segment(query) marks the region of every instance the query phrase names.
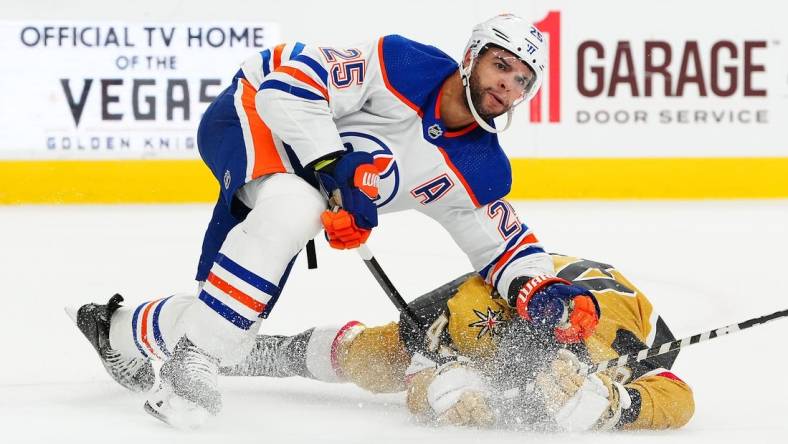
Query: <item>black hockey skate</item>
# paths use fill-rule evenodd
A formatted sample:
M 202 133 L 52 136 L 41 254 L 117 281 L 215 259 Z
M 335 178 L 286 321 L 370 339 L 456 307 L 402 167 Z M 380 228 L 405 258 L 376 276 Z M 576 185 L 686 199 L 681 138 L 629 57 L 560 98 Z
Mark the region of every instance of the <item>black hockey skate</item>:
M 177 428 L 194 428 L 202 424 L 209 415 L 217 415 L 222 407 L 221 395 L 217 385 L 219 360 L 209 355 L 184 336 L 180 339 L 175 348 L 172 357 L 163 364 L 159 372 L 160 380 L 159 388 L 149 396 L 144 406 L 145 410 L 154 417 Z
M 311 329 L 294 336 L 258 335 L 253 349 L 243 362 L 233 366 L 221 367 L 219 371 L 222 376 L 249 376 L 286 377 L 299 376 L 313 379 L 306 366 L 306 349 L 313 330 Z
M 123 298 L 118 294 L 114 294 L 105 306 L 92 303 L 81 306 L 78 310 L 67 307 L 66 312 L 71 318 L 96 351 L 104 367 L 113 380 L 129 390 L 136 392 L 146 392 L 154 385 L 155 375 L 152 364 L 149 359 L 138 357 L 130 358 L 122 356 L 121 353 L 111 348 L 109 338 L 110 320 L 114 312 L 119 308 Z

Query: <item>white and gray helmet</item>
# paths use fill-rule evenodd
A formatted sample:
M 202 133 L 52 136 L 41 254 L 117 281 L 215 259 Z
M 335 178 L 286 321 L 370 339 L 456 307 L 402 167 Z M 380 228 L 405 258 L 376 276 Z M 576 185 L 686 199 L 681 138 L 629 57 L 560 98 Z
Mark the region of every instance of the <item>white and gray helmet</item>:
M 547 56 L 546 42 L 540 30 L 531 23 L 513 14 L 501 14 L 475 26 L 463 53 L 463 57 L 470 52 L 470 63 L 466 66 L 460 65 L 460 71 L 470 109 L 476 121 L 481 127 L 490 132 L 503 132 L 510 126 L 514 107 L 518 104 L 531 99 L 536 95 L 543 81 Z M 496 129 L 491 126 L 479 116 L 471 100 L 470 87 L 470 77 L 473 65 L 480 52 L 489 45 L 498 46 L 514 54 L 533 71 L 534 77 L 525 90 L 523 96 L 513 104 L 511 109 L 507 113 L 507 123 L 503 129 Z

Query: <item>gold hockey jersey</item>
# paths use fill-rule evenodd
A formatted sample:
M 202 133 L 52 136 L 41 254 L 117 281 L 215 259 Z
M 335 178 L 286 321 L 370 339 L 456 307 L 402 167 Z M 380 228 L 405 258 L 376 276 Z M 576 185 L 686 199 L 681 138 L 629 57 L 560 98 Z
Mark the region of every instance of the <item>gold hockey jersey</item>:
M 489 360 L 495 353 L 496 342 L 501 329 L 516 313 L 511 304 L 474 273 L 470 273 L 414 300 L 409 305 L 421 324 L 430 327 L 420 331 L 410 330 L 405 322 L 367 329 L 353 341 L 340 363 L 349 379 L 362 387 L 375 391 L 391 391 L 403 389 L 404 372 L 411 355 L 417 351 L 444 354 L 456 353 L 476 361 Z M 595 333 L 582 344 L 587 359 L 594 363 L 614 358 L 675 339 L 662 318 L 655 313 L 650 302 L 641 291 L 612 266 L 578 258 L 553 254 L 556 275 L 590 290 L 597 298 L 601 310 L 600 323 Z M 655 429 L 680 427 L 687 423 L 694 412 L 693 394 L 689 386 L 670 371 L 678 351 L 609 371 L 608 375 L 625 386 L 632 399 L 632 406 L 623 413 L 619 427 L 627 429 Z M 408 400 L 412 411 L 424 408 L 424 400 Z

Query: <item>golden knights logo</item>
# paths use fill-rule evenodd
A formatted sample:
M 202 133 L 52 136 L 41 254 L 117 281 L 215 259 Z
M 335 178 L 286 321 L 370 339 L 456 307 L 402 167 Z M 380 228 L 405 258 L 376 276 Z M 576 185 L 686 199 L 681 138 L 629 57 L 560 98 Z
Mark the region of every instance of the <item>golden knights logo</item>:
M 477 310 L 473 309 L 475 315 L 480 319 L 468 325 L 470 327 L 478 328 L 480 329 L 476 337 L 477 340 L 481 338 L 486 334 L 488 334 L 492 337 L 498 333 L 497 329 L 504 320 L 502 310 L 498 311 L 494 311 L 489 307 L 487 307 L 487 312 L 483 313 Z

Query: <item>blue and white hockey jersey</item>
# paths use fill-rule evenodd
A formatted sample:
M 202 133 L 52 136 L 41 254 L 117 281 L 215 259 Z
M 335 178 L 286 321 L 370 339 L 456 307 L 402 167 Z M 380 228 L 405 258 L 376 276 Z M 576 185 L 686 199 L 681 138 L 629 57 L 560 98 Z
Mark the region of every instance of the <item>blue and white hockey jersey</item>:
M 376 203 L 381 214 L 414 208 L 437 221 L 446 229 L 485 279 L 505 296 L 514 277 L 554 273 L 552 262 L 528 227 L 520 222 L 512 206 L 503 199 L 511 188 L 511 168 L 495 136 L 474 124 L 453 132 L 445 127 L 440 117 L 441 85 L 459 69 L 456 62 L 440 50 L 393 34 L 352 48 L 309 46 L 300 43 L 284 44 L 257 54 L 244 61 L 231 86 L 206 110 L 198 137 L 201 154 L 221 185 L 224 198 L 220 198 L 207 234 L 197 278 L 202 280 L 231 224 L 222 223 L 222 211 L 228 215 L 235 191 L 250 180 L 276 172 L 294 173 L 314 182 L 302 166 L 342 149 L 371 152 L 380 171 L 380 194 Z M 239 128 L 235 136 L 220 135 L 233 121 Z

